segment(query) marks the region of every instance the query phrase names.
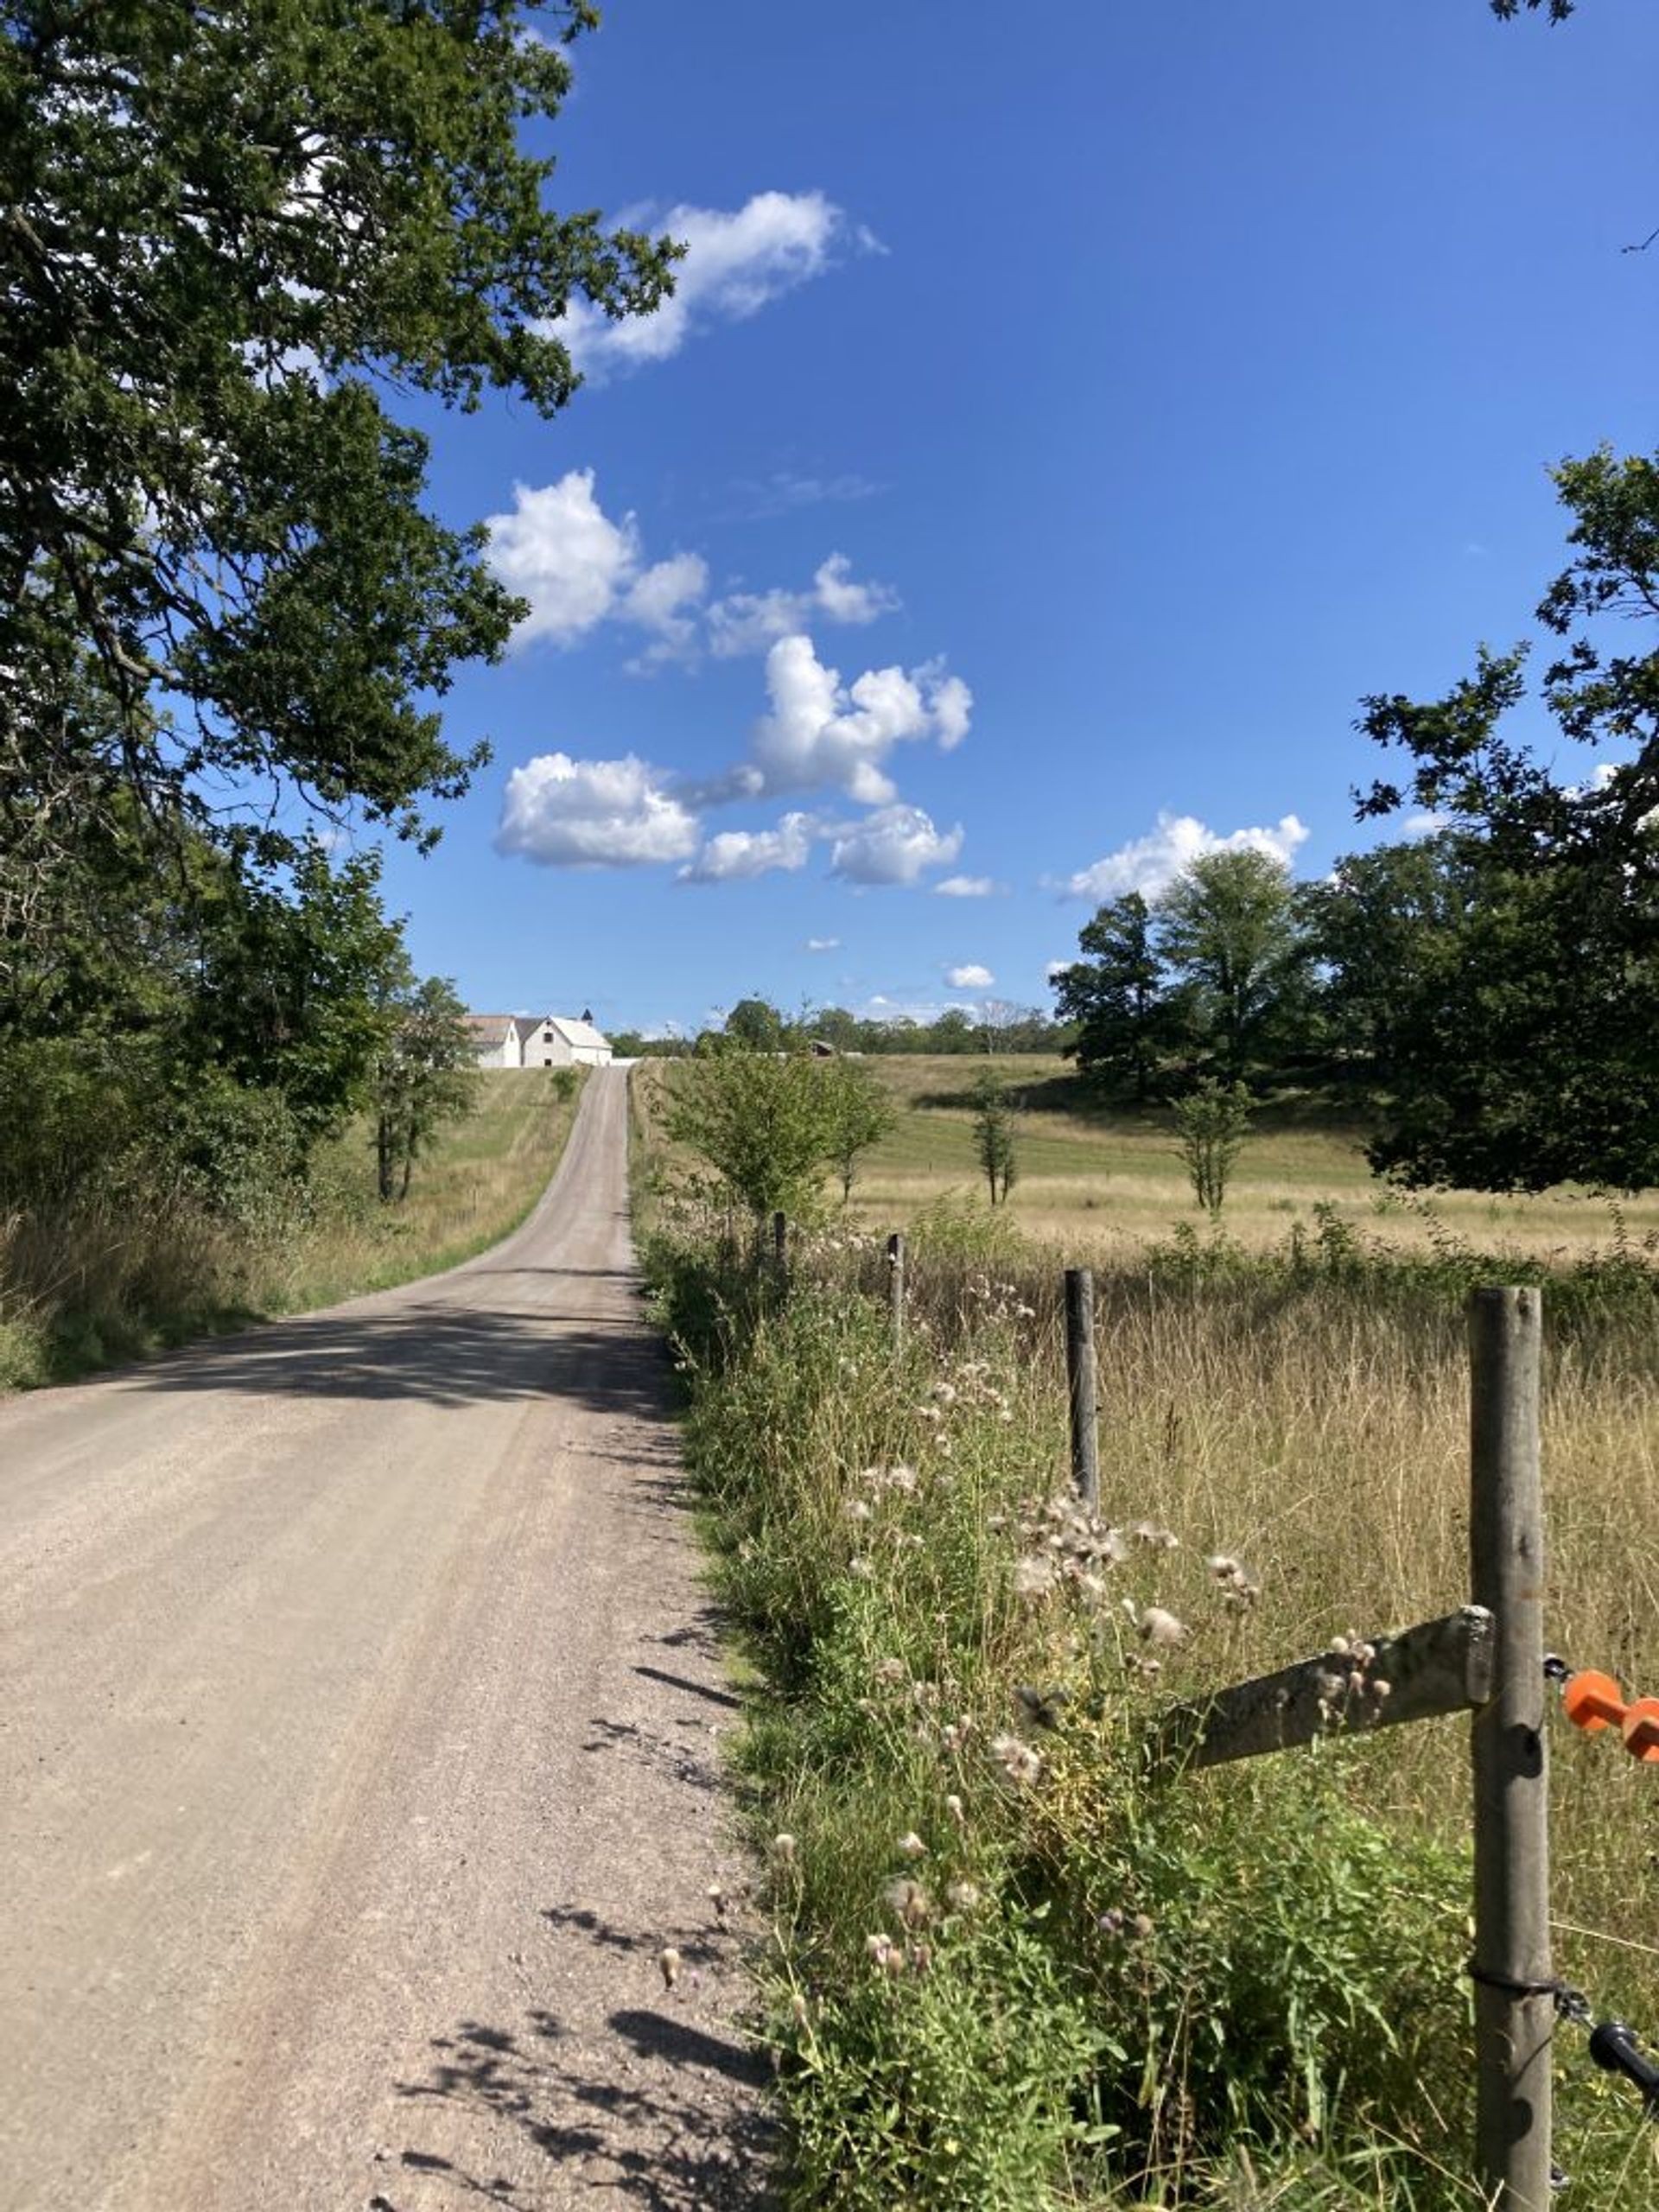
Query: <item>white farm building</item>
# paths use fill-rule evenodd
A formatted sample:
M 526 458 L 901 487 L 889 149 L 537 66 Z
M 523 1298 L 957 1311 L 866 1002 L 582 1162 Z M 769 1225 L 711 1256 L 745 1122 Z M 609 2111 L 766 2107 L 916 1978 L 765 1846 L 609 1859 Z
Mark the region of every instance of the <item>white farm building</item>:
M 610 1043 L 588 1019 L 550 1015 L 537 1016 L 468 1014 L 466 1020 L 473 1039 L 475 1064 L 482 1070 L 609 1065 L 613 1055 Z

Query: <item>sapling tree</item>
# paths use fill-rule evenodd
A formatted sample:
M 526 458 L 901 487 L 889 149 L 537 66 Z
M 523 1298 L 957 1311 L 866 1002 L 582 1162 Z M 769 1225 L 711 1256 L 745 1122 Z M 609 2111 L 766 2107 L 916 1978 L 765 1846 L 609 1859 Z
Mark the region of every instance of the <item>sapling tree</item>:
M 976 1157 L 987 1177 L 992 1206 L 1007 1201 L 1017 1177 L 1015 1128 L 1016 1107 L 1002 1076 L 995 1070 L 987 1069 L 977 1077 L 974 1089 L 975 1110 L 973 1125 Z
M 894 1126 L 897 1116 L 894 1103 L 874 1071 L 863 1063 L 840 1057 L 817 1062 L 815 1068 L 823 1097 L 830 1160 L 841 1182 L 843 1205 L 849 1199 L 860 1156 L 886 1136 Z
M 1247 1088 L 1241 1083 L 1224 1084 L 1207 1076 L 1174 1105 L 1179 1155 L 1189 1176 L 1197 1205 L 1208 1211 L 1213 1222 L 1219 1218 L 1230 1176 L 1249 1128 L 1253 1103 Z

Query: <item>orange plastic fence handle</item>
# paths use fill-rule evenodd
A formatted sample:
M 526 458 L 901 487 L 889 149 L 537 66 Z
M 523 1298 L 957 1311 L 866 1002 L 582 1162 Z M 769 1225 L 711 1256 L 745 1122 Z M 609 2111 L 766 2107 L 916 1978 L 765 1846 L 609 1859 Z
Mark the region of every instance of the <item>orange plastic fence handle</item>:
M 1659 1764 L 1659 1698 L 1646 1698 L 1633 1702 L 1627 1707 L 1621 1723 L 1621 1731 L 1625 1747 L 1634 1757 L 1646 1763 Z
M 1622 1725 L 1627 1707 L 1618 1683 L 1605 1674 L 1587 1670 L 1573 1674 L 1563 1690 L 1563 1707 L 1568 1720 L 1589 1732 L 1596 1732 L 1611 1725 Z

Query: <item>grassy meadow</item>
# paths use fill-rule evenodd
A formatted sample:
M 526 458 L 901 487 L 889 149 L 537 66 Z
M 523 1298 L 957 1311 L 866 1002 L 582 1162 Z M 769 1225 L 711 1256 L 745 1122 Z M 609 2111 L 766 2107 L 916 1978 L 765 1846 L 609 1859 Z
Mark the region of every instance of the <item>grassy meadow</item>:
M 984 1183 L 973 1154 L 971 1087 L 982 1067 L 995 1068 L 1025 1106 L 1016 1133 L 1018 1173 L 1009 1211 L 1027 1236 L 1118 1259 L 1184 1217 L 1198 1221 L 1168 1114 L 1102 1111 L 1086 1102 L 1071 1062 L 1038 1056 L 996 1058 L 920 1055 L 871 1058 L 868 1062 L 893 1096 L 901 1117 L 893 1135 L 861 1159 L 852 1198 L 854 1217 L 871 1226 L 904 1227 L 918 1211 L 954 1192 L 983 1203 Z M 1425 1199 L 1395 1192 L 1373 1175 L 1363 1157 L 1363 1131 L 1287 1105 L 1262 1112 L 1237 1160 L 1224 1211 L 1228 1235 L 1255 1249 L 1280 1242 L 1292 1220 L 1311 1222 L 1315 1204 L 1405 1249 L 1427 1251 L 1440 1236 L 1571 1260 L 1608 1244 L 1611 1217 L 1604 1198 L 1569 1191 L 1515 1198 L 1439 1192 Z M 1624 1205 L 1626 1234 L 1659 1237 L 1659 1192 Z
M 849 1211 L 798 1242 L 786 1304 L 741 1279 L 709 1220 L 675 1205 L 645 1073 L 636 1119 L 652 1273 L 690 1390 L 689 1450 L 709 1508 L 719 1586 L 762 1686 L 740 1752 L 766 1869 L 773 2037 L 793 2158 L 789 2203 L 936 2212 L 1203 2205 L 1243 2212 L 1425 2212 L 1483 2202 L 1469 2173 L 1468 1729 L 1447 1719 L 1166 1784 L 1145 1768 L 1146 1727 L 1166 1701 L 1446 1611 L 1467 1598 L 1467 1284 L 1503 1276 L 1501 1245 L 1561 1260 L 1561 1285 L 1545 1290 L 1549 1641 L 1571 1660 L 1659 1695 L 1659 1274 L 1637 1243 L 1608 1259 L 1605 1211 L 1562 1198 L 1490 1211 L 1484 1198 L 1435 1200 L 1438 1217 L 1377 1211 L 1357 1145 L 1326 1130 L 1270 1129 L 1247 1152 L 1220 1261 L 1168 1235 L 1191 1205 L 1166 1131 L 1033 1106 L 1012 1207 L 938 1204 L 973 1186 L 967 1131 L 971 1062 L 876 1063 L 909 1103 L 899 1130 L 867 1163 Z M 1659 2042 L 1656 1770 L 1551 1719 L 1555 1970 Z M 1565 2026 L 1558 2037 L 1556 2156 L 1594 2212 L 1646 2212 L 1659 2198 L 1659 2131 Z M 1068 1501 L 1058 1240 L 1097 1270 L 1102 1505 L 1091 1522 Z M 882 1230 L 911 1223 L 912 1331 L 896 1352 L 884 1326 Z M 1310 1224 L 1299 1255 L 1286 1249 L 1287 1205 Z
M 317 1151 L 306 1186 L 282 1195 L 256 1220 L 232 1223 L 185 1200 L 136 1209 L 104 1200 L 0 1222 L 0 1389 L 65 1380 L 196 1337 L 389 1287 L 452 1266 L 494 1243 L 527 1214 L 556 1166 L 574 1116 L 581 1084 L 539 1070 L 480 1074 L 474 1113 L 444 1128 L 416 1165 L 407 1200 L 386 1206 L 376 1196 L 372 1126 L 360 1118 Z

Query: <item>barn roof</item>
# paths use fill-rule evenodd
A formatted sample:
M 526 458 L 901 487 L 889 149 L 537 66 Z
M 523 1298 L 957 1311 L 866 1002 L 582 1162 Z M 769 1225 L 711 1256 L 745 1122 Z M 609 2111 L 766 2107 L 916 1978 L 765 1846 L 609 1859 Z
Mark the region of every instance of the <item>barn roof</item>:
M 610 1050 L 609 1040 L 591 1023 L 571 1018 L 551 1016 L 549 1020 L 550 1024 L 570 1047 L 606 1051 Z

